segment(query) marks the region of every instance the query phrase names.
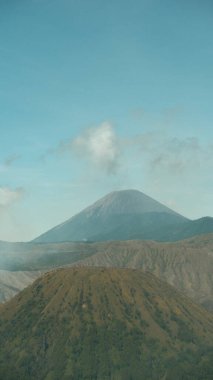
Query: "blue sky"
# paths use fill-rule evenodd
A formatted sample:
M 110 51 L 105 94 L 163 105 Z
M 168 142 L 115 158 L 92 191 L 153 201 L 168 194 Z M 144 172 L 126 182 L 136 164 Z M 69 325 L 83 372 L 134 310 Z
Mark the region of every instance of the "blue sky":
M 0 164 L 0 240 L 29 240 L 71 216 L 110 191 L 128 188 L 138 189 L 185 215 L 192 218 L 213 214 L 213 154 L 213 106 L 213 47 L 213 1 L 137 0 L 131 1 L 71 0 L 2 0 L 0 6 Z

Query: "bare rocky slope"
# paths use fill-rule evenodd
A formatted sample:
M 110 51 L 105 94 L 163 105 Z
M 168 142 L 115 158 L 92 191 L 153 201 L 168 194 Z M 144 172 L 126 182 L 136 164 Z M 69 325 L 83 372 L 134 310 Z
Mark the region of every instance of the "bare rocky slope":
M 100 380 L 181 380 L 212 380 L 212 366 L 213 316 L 202 308 L 193 303 L 190 299 L 178 293 L 175 289 L 151 274 L 139 270 L 107 268 L 84 268 L 57 269 L 44 275 L 10 301 L 0 307 L 0 378 L 10 380 L 59 380 L 93 379 Z
M 42 274 L 41 273 L 40 271 L 10 271 L 0 270 L 0 303 L 12 298 L 14 296 L 19 292 L 29 285 Z
M 113 267 L 140 268 L 144 270 L 149 271 L 178 289 L 194 300 L 202 305 L 209 310 L 213 310 L 213 234 L 208 234 L 203 236 L 189 239 L 184 241 L 173 243 L 162 243 L 150 241 L 135 241 L 119 242 L 99 243 L 99 252 L 86 259 L 79 261 L 78 265 Z
M 151 241 L 131 241 L 91 243 L 67 243 L 45 244 L 30 244 L 22 245 L 13 252 L 1 251 L 0 256 L 4 256 L 4 268 L 10 268 L 13 272 L 4 272 L 7 279 L 0 274 L 0 288 L 1 300 L 6 299 L 23 288 L 27 284 L 26 280 L 33 281 L 35 276 L 42 271 L 47 271 L 53 268 L 72 265 L 91 266 L 141 268 L 149 271 L 166 281 L 208 309 L 213 311 L 213 234 L 205 235 L 174 243 L 162 243 Z M 21 276 L 23 271 L 25 271 L 25 276 Z

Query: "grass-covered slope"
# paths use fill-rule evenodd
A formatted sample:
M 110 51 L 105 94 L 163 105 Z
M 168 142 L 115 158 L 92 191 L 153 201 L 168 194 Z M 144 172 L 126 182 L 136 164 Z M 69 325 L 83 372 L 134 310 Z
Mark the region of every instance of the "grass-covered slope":
M 212 370 L 211 353 L 211 345 L 213 337 L 213 316 L 180 294 L 173 288 L 150 274 L 137 270 L 104 268 L 70 268 L 53 271 L 44 275 L 10 301 L 0 308 L 0 379 L 37 379 L 53 380 L 64 379 L 116 380 L 189 379 L 211 379 Z

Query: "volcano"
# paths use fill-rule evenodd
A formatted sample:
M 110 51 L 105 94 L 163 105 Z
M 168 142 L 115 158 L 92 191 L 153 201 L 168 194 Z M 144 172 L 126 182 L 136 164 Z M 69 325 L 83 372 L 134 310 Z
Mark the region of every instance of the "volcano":
M 52 242 L 75 241 L 93 241 L 116 240 L 146 239 L 157 240 L 167 240 L 172 234 L 171 230 L 173 226 L 176 228 L 188 221 L 188 219 L 139 191 L 135 190 L 124 190 L 110 193 L 68 220 L 43 234 L 34 240 L 34 242 Z

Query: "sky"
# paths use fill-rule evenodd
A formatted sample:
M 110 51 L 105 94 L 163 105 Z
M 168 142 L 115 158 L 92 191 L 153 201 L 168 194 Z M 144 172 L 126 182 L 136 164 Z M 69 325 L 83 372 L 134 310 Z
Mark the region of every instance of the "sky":
M 193 220 L 208 215 L 213 217 L 213 66 L 213 4 L 211 0 L 107 0 L 1 0 L 0 7 L 0 240 L 17 241 L 28 241 L 72 216 L 111 191 L 126 189 L 137 189 Z

